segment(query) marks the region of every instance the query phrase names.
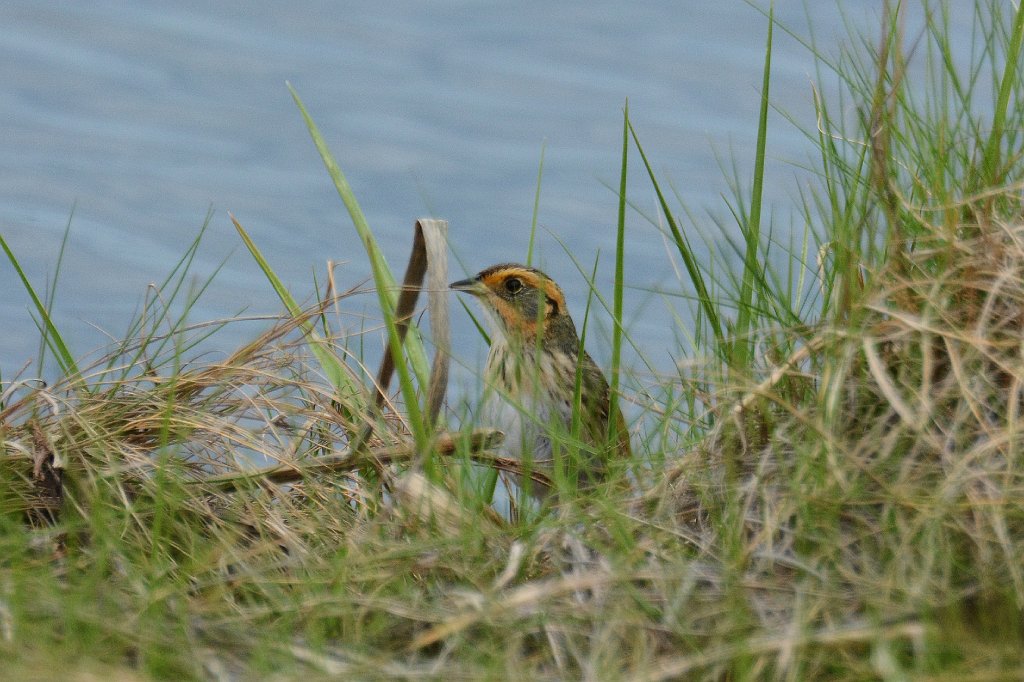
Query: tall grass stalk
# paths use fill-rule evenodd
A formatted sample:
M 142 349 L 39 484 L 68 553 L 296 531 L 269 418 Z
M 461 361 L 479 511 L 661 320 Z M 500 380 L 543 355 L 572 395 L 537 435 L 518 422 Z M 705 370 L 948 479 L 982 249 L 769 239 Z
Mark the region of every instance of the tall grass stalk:
M 772 39 L 774 24 L 773 6 L 769 11 L 767 37 L 764 62 L 753 180 L 747 224 L 743 235 L 746 246 L 735 330 L 736 339 L 733 346 L 732 358 L 734 367 L 744 370 L 749 366 L 753 350 L 752 327 L 756 319 L 753 300 L 755 281 L 762 281 L 757 275 L 761 268 L 758 258 L 761 246 L 761 221 L 767 125 L 771 72 Z
M 540 157 L 538 167 L 537 181 L 531 218 L 531 224 L 526 256 L 525 263 L 528 266 L 532 265 L 534 246 L 538 220 L 545 155 L 546 147 L 546 143 L 541 145 Z
M 703 315 L 710 327 L 714 342 L 713 351 L 723 358 L 728 356 L 727 339 L 716 301 L 709 292 L 705 275 L 699 264 L 699 259 L 678 223 L 649 161 L 635 129 L 629 123 L 629 129 L 654 189 L 674 243 L 682 259 L 688 275 L 695 290 L 698 304 L 698 314 Z
M 1024 40 L 1024 6 L 1018 5 L 1014 16 L 1012 33 L 1002 66 L 1002 76 L 999 81 L 998 97 L 995 104 L 990 132 L 984 147 L 981 180 L 981 187 L 990 187 L 1003 183 L 1004 173 L 1000 167 L 1002 158 L 1002 148 L 1006 141 L 1006 126 L 1010 102 L 1019 81 L 1019 61 Z
M 381 312 L 387 331 L 388 349 L 394 359 L 400 387 L 406 408 L 406 416 L 418 447 L 425 457 L 428 453 L 428 426 L 422 414 L 412 377 L 414 372 L 421 387 L 426 387 L 429 382 L 429 367 L 419 334 L 415 328 L 411 328 L 404 345 L 398 331 L 396 318 L 397 290 L 396 281 L 381 251 L 350 186 L 297 92 L 288 84 L 290 92 L 304 119 L 310 134 L 361 239 L 368 257 L 377 292 Z
M 50 311 L 37 294 L 16 257 L 4 239 L 0 235 L 0 245 L 17 274 L 35 309 L 41 320 L 42 334 L 42 342 L 46 344 L 52 349 L 64 375 L 72 380 L 81 374 L 78 365 L 60 333 L 51 318 Z
M 626 204 L 628 169 L 629 127 L 629 108 L 627 100 L 624 106 L 623 115 L 622 156 L 619 190 L 616 237 L 615 270 L 613 286 L 613 311 L 612 346 L 609 391 L 610 399 L 609 414 L 614 415 L 619 413 L 619 395 L 621 379 L 621 359 L 623 332 L 623 296 L 625 287 L 624 272 L 626 218 Z M 609 442 L 618 442 L 618 425 L 616 419 L 609 419 Z
M 311 350 L 318 360 L 329 382 L 337 391 L 339 401 L 347 412 L 354 415 L 362 415 L 367 412 L 368 402 L 363 385 L 353 378 L 344 363 L 339 360 L 329 342 L 319 334 L 307 317 L 307 313 L 299 306 L 250 236 L 237 220 L 231 215 L 231 220 L 243 242 L 288 311 L 300 324 L 309 339 Z

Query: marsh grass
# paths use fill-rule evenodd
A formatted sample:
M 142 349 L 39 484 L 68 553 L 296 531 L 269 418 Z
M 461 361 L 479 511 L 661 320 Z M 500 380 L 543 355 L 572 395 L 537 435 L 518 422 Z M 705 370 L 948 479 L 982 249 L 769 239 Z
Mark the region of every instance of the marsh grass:
M 6 677 L 195 678 L 302 677 L 496 679 L 1018 679 L 1024 675 L 1024 475 L 1021 459 L 1024 235 L 1020 50 L 1024 13 L 979 1 L 973 61 L 955 68 L 941 5 L 931 6 L 926 29 L 909 51 L 894 8 L 879 36 L 832 64 L 816 52 L 823 73 L 843 84 L 838 104 L 817 96 L 818 185 L 794 211 L 810 225 L 786 272 L 777 272 L 758 223 L 769 98 L 763 99 L 752 189 L 734 199 L 736 258 L 703 262 L 691 246 L 686 208 L 671 203 L 626 112 L 614 293 L 590 298 L 621 321 L 627 185 L 627 153 L 640 153 L 692 291 L 691 355 L 657 385 L 637 386 L 619 364 L 622 345 L 643 346 L 618 323 L 613 329 L 613 380 L 641 415 L 631 429 L 637 460 L 598 490 L 563 492 L 558 507 L 518 516 L 493 512 L 494 477 L 469 475 L 483 466 L 515 470 L 467 433 L 441 442 L 423 411 L 427 350 L 414 332 L 400 339 L 394 280 L 340 171 L 304 108 L 303 114 L 373 263 L 385 335 L 399 359 L 400 392 L 375 412 L 372 374 L 352 350 L 359 342 L 333 334 L 328 312 L 350 296 L 329 287 L 316 307 L 300 310 L 239 223 L 235 225 L 289 311 L 285 317 L 221 362 L 188 361 L 189 348 L 215 328 L 186 322 L 197 292 L 184 286 L 198 238 L 110 356 L 88 367 L 71 356 L 45 301 L 24 277 L 42 336 L 66 377 L 52 384 L 6 376 L 0 408 L 0 656 Z M 584 554 L 566 561 L 566 537 Z M 373 438 L 353 447 L 369 423 Z M 764 86 L 771 82 L 769 36 Z

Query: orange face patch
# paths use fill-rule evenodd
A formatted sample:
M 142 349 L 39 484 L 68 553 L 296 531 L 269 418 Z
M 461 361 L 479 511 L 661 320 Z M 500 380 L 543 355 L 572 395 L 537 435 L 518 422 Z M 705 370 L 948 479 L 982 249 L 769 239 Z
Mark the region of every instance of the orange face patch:
M 491 303 L 498 315 L 503 321 L 507 330 L 516 332 L 525 337 L 529 337 L 536 333 L 537 319 L 525 319 L 523 315 L 510 303 L 504 299 L 492 294 L 489 297 Z
M 542 293 L 546 300 L 546 314 L 549 315 L 553 312 L 560 314 L 566 314 L 565 298 L 559 287 L 552 281 L 534 271 L 523 268 L 512 267 L 490 273 L 481 280 L 492 292 L 498 300 L 505 300 L 506 296 L 502 294 L 506 282 L 512 278 L 519 279 L 525 287 Z M 496 303 L 496 307 L 503 318 L 507 319 L 505 313 Z M 510 308 L 509 313 L 516 312 Z

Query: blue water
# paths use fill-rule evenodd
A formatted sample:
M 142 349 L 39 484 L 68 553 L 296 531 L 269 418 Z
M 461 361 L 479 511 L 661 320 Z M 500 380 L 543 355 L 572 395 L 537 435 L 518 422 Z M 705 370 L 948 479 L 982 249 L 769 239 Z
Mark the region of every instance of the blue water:
M 89 354 L 120 335 L 152 282 L 162 280 L 213 208 L 210 229 L 193 270 L 199 282 L 228 260 L 190 320 L 280 312 L 280 304 L 232 229 L 226 212 L 236 215 L 298 298 L 308 297 L 328 258 L 344 263 L 336 273 L 342 287 L 362 281 L 369 273 L 363 251 L 284 84 L 296 87 L 332 147 L 392 265 L 404 267 L 414 218 L 427 215 L 449 219 L 453 277 L 525 255 L 541 150 L 545 149 L 536 262 L 562 283 L 578 316 L 585 304 L 586 284 L 553 234 L 588 268 L 601 251 L 598 285 L 609 291 L 614 247 L 618 183 L 624 101 L 657 170 L 713 233 L 710 215 L 727 216 L 719 158 L 748 174 L 752 164 L 766 19 L 744 1 L 454 2 L 137 2 L 4 0 L 0 10 L 0 230 L 38 287 L 51 275 L 65 224 L 73 222 L 54 315 L 76 355 Z M 656 368 L 669 369 L 677 335 L 667 300 L 650 290 L 681 291 L 659 231 L 633 211 L 628 217 L 626 302 L 629 328 Z M 814 181 L 801 167 L 814 150 L 799 129 L 772 113 L 767 200 L 781 227 L 788 227 L 792 198 Z M 875 26 L 880 1 L 848 0 L 839 4 L 776 2 L 779 20 L 804 39 L 813 33 L 825 54 L 838 55 L 846 24 Z M 0 369 L 5 380 L 35 356 L 38 339 L 24 291 L 6 259 L 0 263 Z M 813 130 L 813 56 L 791 36 L 777 30 L 771 99 L 804 127 Z M 485 351 L 456 307 L 455 343 L 474 366 Z M 629 197 L 651 215 L 656 215 L 654 194 L 634 164 Z M 260 327 L 239 325 L 214 338 L 213 351 L 225 354 Z M 590 345 L 599 359 L 608 357 L 605 340 L 596 332 Z M 969 12 L 954 25 L 967 45 Z M 607 329 L 607 315 L 595 313 L 599 329 Z

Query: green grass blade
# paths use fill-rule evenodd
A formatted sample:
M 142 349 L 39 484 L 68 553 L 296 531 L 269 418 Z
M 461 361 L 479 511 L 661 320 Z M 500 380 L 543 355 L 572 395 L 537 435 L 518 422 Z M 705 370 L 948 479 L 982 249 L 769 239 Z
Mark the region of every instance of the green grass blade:
M 734 368 L 748 368 L 753 350 L 753 340 L 751 336 L 751 328 L 754 315 L 752 303 L 755 280 L 760 280 L 759 271 L 758 252 L 760 244 L 760 224 L 762 204 L 771 64 L 772 43 L 774 19 L 772 5 L 769 9 L 767 42 L 765 54 L 753 184 L 747 224 L 744 234 L 746 245 L 745 257 L 736 326 L 736 337 L 732 346 Z
M 46 333 L 45 337 L 58 362 L 65 377 L 72 379 L 82 376 L 77 364 L 56 327 L 53 323 L 48 310 L 36 293 L 24 272 L 20 264 L 4 238 L 0 234 L 0 244 L 23 284 L 43 322 Z
M 1024 37 L 1024 5 L 1018 5 L 1015 15 L 1011 40 L 1006 57 L 990 133 L 983 156 L 983 186 L 994 186 L 1000 183 L 1001 147 L 1004 141 L 1006 121 L 1011 96 L 1017 84 L 1018 62 Z
M 699 308 L 706 316 L 716 341 L 716 352 L 723 353 L 726 342 L 721 320 L 716 307 L 716 302 L 710 295 L 696 256 L 687 239 L 680 229 L 640 142 L 632 123 L 628 123 L 629 130 L 650 178 L 666 221 L 671 231 L 674 243 L 679 252 L 689 276 L 696 290 Z
M 309 340 L 309 346 L 332 386 L 337 390 L 340 402 L 349 407 L 357 414 L 363 413 L 367 404 L 362 385 L 355 381 L 342 363 L 333 352 L 328 341 L 318 334 L 313 324 L 307 319 L 299 324 Z M 303 311 L 281 281 L 249 235 L 236 219 L 229 214 L 231 220 L 244 243 L 283 303 L 294 318 L 299 319 L 303 317 Z
M 175 336 L 184 323 L 187 315 L 198 298 L 212 283 L 226 261 L 224 261 L 202 282 L 197 290 L 187 295 L 182 314 L 175 320 L 171 318 L 171 306 L 186 290 L 186 284 L 191 282 L 192 265 L 213 216 L 212 208 L 207 214 L 197 234 L 183 254 L 173 266 L 168 274 L 155 288 L 162 305 L 157 310 L 157 314 L 150 319 L 144 314 L 139 316 L 131 322 L 124 336 L 125 343 L 143 334 L 145 338 L 144 342 L 138 344 L 134 354 L 125 365 L 126 369 L 134 366 L 147 354 L 159 355 L 174 342 Z M 169 329 L 160 341 L 154 338 L 157 329 L 166 324 Z M 121 353 L 112 354 L 107 364 L 108 370 L 120 361 Z M 153 330 L 147 334 L 142 329 L 146 323 Z M 155 345 L 150 345 L 150 340 L 156 340 Z M 126 350 L 128 346 L 122 346 L 122 350 Z
M 382 312 L 388 325 L 393 325 L 398 295 L 398 285 L 348 182 L 332 154 L 319 130 L 296 91 L 290 83 L 286 85 L 302 115 L 312 139 L 362 241 L 371 265 L 373 277 L 381 299 Z M 429 382 L 429 365 L 421 337 L 415 325 L 410 325 L 405 341 L 406 352 L 420 386 L 426 387 Z M 406 371 L 404 355 L 399 355 L 396 364 L 400 377 Z
M 54 273 L 48 289 L 45 305 L 47 310 L 53 310 L 64 257 L 66 250 L 75 209 L 73 205 L 63 233 L 54 268 Z M 39 376 L 43 376 L 47 346 L 48 332 L 45 326 L 40 337 L 37 368 Z
M 457 298 L 457 300 L 470 319 L 475 328 L 485 342 L 485 345 L 490 346 L 491 340 L 486 328 L 484 324 L 481 323 L 477 316 L 470 307 L 466 304 L 462 298 Z
M 546 143 L 542 143 L 533 208 L 530 233 L 526 258 L 526 266 L 532 265 L 532 259 L 534 247 L 542 183 Z
M 627 99 L 623 112 L 623 128 L 622 153 L 617 222 L 615 265 L 615 274 L 613 290 L 613 311 L 612 350 L 610 374 L 610 398 L 608 427 L 609 442 L 617 444 L 619 437 L 618 431 L 619 425 L 615 416 L 619 411 L 620 370 L 623 334 L 624 249 L 625 221 L 628 167 L 629 127 L 629 108 Z M 588 312 L 590 299 L 588 297 Z
M 424 347 L 417 326 L 410 324 L 405 340 L 405 349 L 408 353 L 408 361 L 397 329 L 396 314 L 398 287 L 350 186 L 298 94 L 289 82 L 288 87 L 306 123 L 308 130 L 362 241 L 369 259 L 388 338 L 388 347 L 394 359 L 401 392 L 404 399 L 407 419 L 418 450 L 425 458 L 424 462 L 428 475 L 432 475 L 433 468 L 431 458 L 427 457 L 429 436 L 412 379 L 412 372 L 416 375 L 419 385 L 425 389 L 429 384 L 429 368 Z

